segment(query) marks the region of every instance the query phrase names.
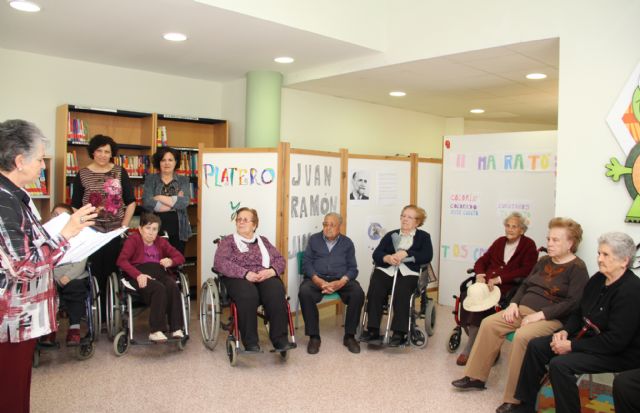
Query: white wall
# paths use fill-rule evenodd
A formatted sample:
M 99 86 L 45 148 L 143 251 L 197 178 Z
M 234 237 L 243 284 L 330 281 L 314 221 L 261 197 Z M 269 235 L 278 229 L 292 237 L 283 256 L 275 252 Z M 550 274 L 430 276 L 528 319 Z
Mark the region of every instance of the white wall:
M 245 125 L 246 111 L 245 107 L 246 101 L 246 79 L 242 78 L 234 81 L 226 82 L 222 84 L 222 119 L 227 120 L 229 133 L 229 146 L 236 148 L 244 147 L 245 143 Z
M 56 107 L 62 104 L 79 104 L 136 111 L 188 115 L 213 118 L 221 118 L 221 84 L 214 82 L 197 80 L 117 67 L 59 58 L 4 49 L 0 49 L 0 94 L 0 120 L 21 118 L 34 122 L 52 142 L 55 137 L 55 119 Z M 50 142 L 48 153 L 53 154 L 53 146 Z
M 415 152 L 424 157 L 442 157 L 441 139 L 445 130 L 445 118 L 431 115 L 362 102 L 284 88 L 282 96 L 281 140 L 289 142 L 293 148 L 301 148 L 336 151 L 344 147 L 354 154 L 405 155 Z
M 552 124 L 534 124 L 526 123 L 506 122 L 490 121 L 468 120 L 468 119 L 464 121 L 464 134 L 467 135 L 474 134 L 497 133 L 533 131 L 552 130 L 556 130 L 558 125 Z

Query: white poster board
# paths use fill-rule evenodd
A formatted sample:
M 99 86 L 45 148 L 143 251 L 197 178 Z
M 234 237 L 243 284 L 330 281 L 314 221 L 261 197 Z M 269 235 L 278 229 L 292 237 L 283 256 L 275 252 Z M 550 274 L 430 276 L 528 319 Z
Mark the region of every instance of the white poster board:
M 278 151 L 241 151 L 235 152 L 227 151 L 204 150 L 200 157 L 201 166 L 199 201 L 201 219 L 198 234 L 200 238 L 200 249 L 198 258 L 201 263 L 200 283 L 203 283 L 212 276 L 211 270 L 217 245 L 213 243 L 214 239 L 235 232 L 235 213 L 239 208 L 248 207 L 256 209 L 259 217 L 259 225 L 256 233 L 267 237 L 272 244 L 276 245 L 277 210 Z
M 542 131 L 444 137 L 443 154 L 442 207 L 440 261 L 439 302 L 445 305 L 453 305 L 453 294 L 459 295 L 460 284 L 467 276 L 466 271 L 482 255 L 495 239 L 504 234 L 503 219 L 513 211 L 519 211 L 529 219 L 529 229 L 526 234 L 535 241 L 537 246 L 546 245 L 547 223 L 555 214 L 556 131 Z
M 289 188 L 288 223 L 288 293 L 292 309 L 297 308 L 300 277 L 298 270 L 297 253 L 306 249 L 309 236 L 322 230 L 323 216 L 330 212 L 340 213 L 340 184 L 341 162 L 340 153 L 333 156 L 292 153 L 290 155 L 289 178 L 287 184 Z
M 440 244 L 441 222 L 442 181 L 442 162 L 430 162 L 419 160 L 418 164 L 417 183 L 417 205 L 425 209 L 427 215 L 427 219 L 421 228 L 430 234 L 433 248 L 434 254 L 431 264 L 436 274 L 440 274 L 439 269 L 439 256 Z M 429 284 L 429 288 L 433 288 L 437 286 Z
M 354 242 L 359 273 L 358 280 L 365 292 L 367 291 L 372 269 L 372 253 L 386 232 L 399 228 L 401 211 L 410 201 L 411 162 L 409 158 L 385 159 L 354 158 L 350 157 L 348 161 L 347 188 L 347 234 Z M 363 192 L 367 199 L 350 199 L 353 188 L 359 185 L 354 179 L 362 183 L 366 179 L 366 188 Z

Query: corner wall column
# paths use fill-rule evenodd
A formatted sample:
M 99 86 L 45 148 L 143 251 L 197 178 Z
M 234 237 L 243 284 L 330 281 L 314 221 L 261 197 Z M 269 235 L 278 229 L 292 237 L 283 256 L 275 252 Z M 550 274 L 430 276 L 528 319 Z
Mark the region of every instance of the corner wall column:
M 281 91 L 283 77 L 281 73 L 272 71 L 251 71 L 246 74 L 246 103 L 245 132 L 246 136 L 245 143 L 245 147 L 277 147 L 280 140 Z

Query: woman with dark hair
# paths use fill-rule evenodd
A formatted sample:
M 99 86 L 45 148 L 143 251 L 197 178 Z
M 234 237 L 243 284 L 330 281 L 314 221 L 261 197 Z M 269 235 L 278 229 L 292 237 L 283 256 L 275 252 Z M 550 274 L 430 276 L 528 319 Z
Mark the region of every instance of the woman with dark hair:
M 77 209 L 83 205 L 90 204 L 96 207 L 98 214 L 94 228 L 99 231 L 106 232 L 128 225 L 135 211 L 135 200 L 132 187 L 126 170 L 120 166 L 112 163 L 112 158 L 117 155 L 118 147 L 115 141 L 111 137 L 103 135 L 96 135 L 90 141 L 87 149 L 92 162 L 84 168 L 80 169 L 73 184 L 72 208 Z M 111 273 L 117 271 L 115 263 L 121 248 L 121 237 L 116 237 L 89 257 L 92 273 L 98 280 L 102 306 L 101 310 L 104 316 L 106 303 L 106 281 Z
M 49 334 L 57 329 L 56 320 L 57 307 L 56 290 L 53 274 L 53 266 L 61 259 L 68 247 L 68 240 L 76 235 L 84 228 L 93 224 L 95 208 L 88 204 L 75 212 L 59 234 L 52 236 L 43 228 L 37 217 L 33 203 L 24 186 L 35 181 L 44 167 L 45 139 L 40 130 L 33 124 L 22 120 L 8 120 L 0 124 L 0 215 L 0 364 L 2 371 L 0 375 L 0 409 L 9 412 L 29 412 L 32 357 L 37 338 Z
M 147 175 L 144 182 L 143 207 L 158 214 L 162 222 L 162 231 L 166 231 L 169 237 L 169 242 L 184 255 L 185 245 L 192 233 L 187 211 L 191 197 L 189 177 L 176 175 L 175 171 L 180 167 L 180 153 L 176 150 L 169 147 L 159 147 L 153 157 L 153 165 L 157 172 L 156 174 Z
M 145 303 L 150 306 L 149 321 L 151 332 L 149 336 L 149 341 L 166 341 L 165 332 L 168 318 L 170 331 L 172 338 L 184 338 L 181 300 L 180 291 L 176 283 L 176 277 L 167 271 L 168 268 L 178 266 L 184 263 L 184 256 L 163 237 L 158 237 L 158 233 L 161 222 L 158 216 L 151 213 L 144 213 L 141 218 L 140 225 L 140 232 L 131 234 L 127 239 L 118 258 L 117 264 L 131 280 L 133 285 L 138 291 Z
M 367 307 L 368 323 L 367 330 L 361 335 L 361 341 L 378 344 L 381 340 L 380 325 L 383 313 L 383 307 L 392 289 L 394 277 L 397 277 L 393 302 L 393 316 L 391 327 L 393 334 L 389 343 L 389 347 L 397 347 L 405 343 L 408 326 L 411 294 L 416 290 L 421 266 L 431 262 L 433 255 L 433 249 L 429 233 L 418 229 L 426 219 L 426 213 L 424 209 L 414 205 L 407 205 L 402 210 L 400 217 L 400 228 L 386 233 L 373 253 L 375 268 L 371 278 L 367 295 Z
M 280 276 L 284 271 L 286 266 L 285 260 L 279 252 L 266 238 L 255 233 L 259 223 L 258 215 L 255 209 L 243 207 L 238 210 L 236 216 L 236 232 L 221 239 L 214 257 L 214 269 L 221 274 L 222 281 L 226 287 L 229 295 L 236 305 L 238 318 L 237 322 L 245 351 L 252 352 L 260 351 L 257 329 L 257 308 L 262 303 L 270 325 L 269 335 L 275 349 L 281 352 L 294 347 L 288 342 L 288 316 L 285 289 Z

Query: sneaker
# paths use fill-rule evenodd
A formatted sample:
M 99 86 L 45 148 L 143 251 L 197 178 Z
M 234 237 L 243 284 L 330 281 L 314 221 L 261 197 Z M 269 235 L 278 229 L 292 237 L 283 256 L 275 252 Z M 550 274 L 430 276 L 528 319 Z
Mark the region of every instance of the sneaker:
M 182 330 L 180 328 L 172 333 L 172 337 L 177 339 L 181 339 L 184 338 L 184 335 Z
M 162 331 L 156 331 L 156 332 L 149 334 L 149 340 L 153 342 L 160 342 L 167 341 L 167 337 L 165 335 Z
M 67 346 L 76 346 L 80 345 L 81 338 L 80 333 L 80 329 L 76 328 L 72 329 L 69 329 L 67 333 L 66 342 Z

